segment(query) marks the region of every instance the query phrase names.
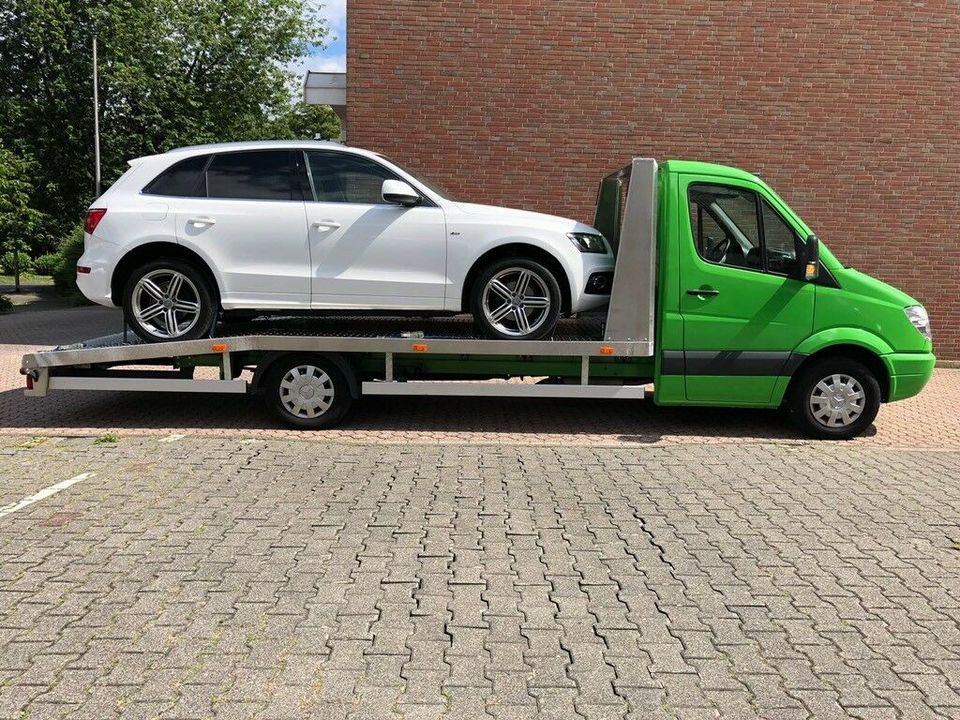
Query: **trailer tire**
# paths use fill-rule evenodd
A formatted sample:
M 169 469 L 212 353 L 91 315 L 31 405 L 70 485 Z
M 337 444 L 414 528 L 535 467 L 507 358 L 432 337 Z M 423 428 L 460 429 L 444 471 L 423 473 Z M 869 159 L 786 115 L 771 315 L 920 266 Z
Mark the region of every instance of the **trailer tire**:
M 547 267 L 533 259 L 518 257 L 508 257 L 493 262 L 479 272 L 471 292 L 471 305 L 477 330 L 483 337 L 501 340 L 535 340 L 549 336 L 554 330 L 561 313 L 563 298 L 558 280 Z
M 811 437 L 822 439 L 844 440 L 852 438 L 863 432 L 875 420 L 881 401 L 881 392 L 878 380 L 868 368 L 859 362 L 845 357 L 829 357 L 815 362 L 802 370 L 794 382 L 787 405 L 792 420 L 803 433 Z
M 149 343 L 199 339 L 209 334 L 217 313 L 218 305 L 217 297 L 204 273 L 191 263 L 177 258 L 161 258 L 144 264 L 134 269 L 127 280 L 123 295 L 123 312 L 126 323 L 140 338 Z
M 330 359 L 322 356 L 304 355 L 292 355 L 280 359 L 271 365 L 264 382 L 264 388 L 268 405 L 275 414 L 286 424 L 299 429 L 323 429 L 336 425 L 350 409 L 352 402 L 350 385 L 341 369 Z

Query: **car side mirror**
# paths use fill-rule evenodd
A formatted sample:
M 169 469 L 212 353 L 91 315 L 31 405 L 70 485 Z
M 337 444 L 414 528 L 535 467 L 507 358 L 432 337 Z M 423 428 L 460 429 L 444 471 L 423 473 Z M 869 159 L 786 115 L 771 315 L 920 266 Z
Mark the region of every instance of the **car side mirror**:
M 801 279 L 809 282 L 817 280 L 819 276 L 820 267 L 819 256 L 819 238 L 815 235 L 811 234 L 806 240 L 797 242 L 797 264 Z
M 421 201 L 421 196 L 407 183 L 403 181 L 394 179 L 386 179 L 382 185 L 382 198 L 386 203 L 399 205 L 405 207 L 412 207 L 418 205 Z

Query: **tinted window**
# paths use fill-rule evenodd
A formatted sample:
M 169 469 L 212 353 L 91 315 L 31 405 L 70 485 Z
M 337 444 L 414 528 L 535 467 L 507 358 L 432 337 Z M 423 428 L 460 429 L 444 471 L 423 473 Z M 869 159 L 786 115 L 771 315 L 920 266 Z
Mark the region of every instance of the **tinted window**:
M 792 275 L 796 272 L 796 236 L 793 230 L 783 219 L 766 201 L 762 200 L 763 227 L 767 270 L 772 273 Z
M 384 167 L 364 157 L 332 152 L 307 152 L 309 166 L 317 201 L 324 202 L 370 204 L 383 204 L 381 192 L 383 180 L 396 179 L 396 175 Z
M 207 196 L 211 198 L 266 200 L 286 200 L 299 199 L 299 189 L 295 193 L 293 185 L 295 176 L 291 168 L 291 152 L 284 150 L 229 153 L 215 156 L 206 173 L 207 189 Z
M 204 196 L 201 177 L 209 156 L 196 156 L 178 162 L 163 172 L 142 191 L 147 194 L 184 197 L 197 196 Z

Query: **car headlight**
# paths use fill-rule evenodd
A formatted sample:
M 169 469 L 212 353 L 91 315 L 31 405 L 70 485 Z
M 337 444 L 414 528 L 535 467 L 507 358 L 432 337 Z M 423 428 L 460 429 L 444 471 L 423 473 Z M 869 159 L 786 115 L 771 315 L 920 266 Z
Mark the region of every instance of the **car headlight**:
M 567 236 L 574 244 L 580 252 L 587 253 L 607 253 L 607 248 L 603 236 L 595 233 L 578 233 L 568 233 Z
M 928 314 L 923 306 L 918 305 L 905 308 L 904 312 L 911 323 L 926 339 L 931 340 L 932 336 Z

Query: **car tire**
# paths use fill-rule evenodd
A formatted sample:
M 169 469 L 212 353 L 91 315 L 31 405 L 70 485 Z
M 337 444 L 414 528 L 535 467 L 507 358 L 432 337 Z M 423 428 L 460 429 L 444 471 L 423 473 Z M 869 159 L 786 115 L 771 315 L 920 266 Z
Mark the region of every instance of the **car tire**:
M 204 273 L 191 263 L 176 258 L 161 258 L 147 263 L 135 269 L 128 278 L 123 297 L 123 312 L 127 324 L 145 342 L 164 342 L 196 339 L 208 335 L 216 315 L 218 303 L 210 282 Z
M 343 418 L 352 405 L 351 389 L 343 372 L 336 363 L 324 356 L 294 355 L 277 360 L 267 372 L 263 386 L 269 407 L 282 422 L 297 429 L 322 429 L 334 426 Z
M 471 293 L 471 308 L 479 334 L 486 338 L 506 340 L 535 340 L 549 336 L 554 330 L 561 313 L 562 296 L 558 280 L 548 268 L 535 260 L 514 257 L 497 260 L 481 270 L 473 285 Z
M 788 399 L 788 409 L 792 420 L 803 433 L 813 438 L 843 440 L 855 437 L 868 428 L 876 418 L 881 401 L 881 392 L 878 380 L 866 366 L 852 359 L 836 357 L 822 359 L 803 369 L 795 381 Z

